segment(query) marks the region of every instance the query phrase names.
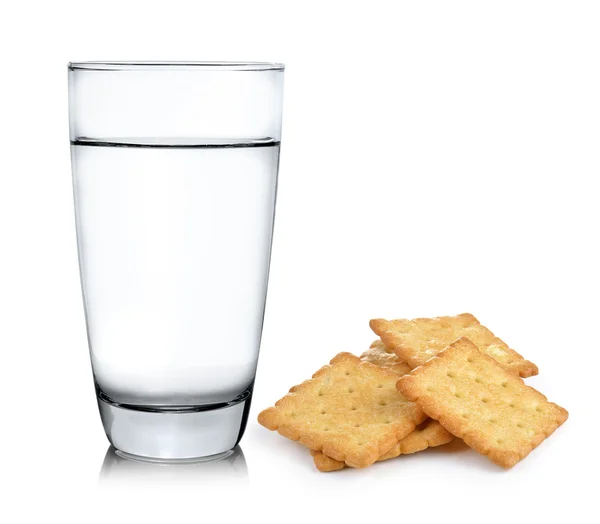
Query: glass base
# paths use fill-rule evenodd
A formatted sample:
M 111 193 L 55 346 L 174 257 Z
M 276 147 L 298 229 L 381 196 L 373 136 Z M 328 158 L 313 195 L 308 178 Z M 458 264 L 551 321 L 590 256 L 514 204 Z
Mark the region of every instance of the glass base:
M 213 455 L 199 457 L 183 458 L 161 458 L 144 456 L 134 455 L 115 448 L 115 453 L 116 455 L 125 459 L 150 464 L 156 464 L 160 465 L 164 464 L 171 465 L 183 465 L 196 464 L 215 461 L 227 458 L 234 453 L 233 449 Z
M 168 409 L 125 406 L 113 402 L 99 390 L 97 396 L 101 418 L 108 440 L 122 454 L 138 460 L 171 461 L 187 461 L 205 458 L 221 458 L 238 444 L 242 437 L 246 426 L 251 400 L 252 392 L 248 391 L 232 402 L 212 408 L 208 406 L 188 407 L 184 409 Z

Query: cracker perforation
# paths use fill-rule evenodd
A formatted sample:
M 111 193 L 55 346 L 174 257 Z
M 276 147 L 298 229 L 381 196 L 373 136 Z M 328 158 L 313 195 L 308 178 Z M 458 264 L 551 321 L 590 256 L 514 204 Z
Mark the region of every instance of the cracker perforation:
M 380 336 L 385 346 L 392 350 L 412 368 L 418 367 L 434 356 L 458 338 L 465 336 L 471 340 L 485 353 L 496 360 L 503 368 L 522 377 L 529 377 L 538 373 L 537 366 L 523 357 L 483 325 L 472 315 L 467 313 L 454 316 L 445 316 L 432 318 L 400 319 L 390 321 L 383 319 L 374 319 L 370 321 L 370 326 L 375 333 Z
M 447 443 L 453 440 L 453 436 L 436 421 L 429 419 L 400 441 L 386 453 L 377 459 L 377 462 L 391 459 L 403 455 L 410 454 L 422 451 L 430 447 L 436 447 Z M 319 471 L 326 472 L 335 471 L 345 468 L 344 462 L 338 461 L 329 457 L 318 451 L 311 451 L 315 465 Z
M 533 388 L 526 386 L 521 378 L 507 372 L 497 361 L 481 351 L 468 339 L 463 337 L 410 373 L 400 378 L 397 384 L 399 390 L 408 398 L 416 402 L 428 416 L 439 421 L 443 427 L 480 453 L 486 455 L 494 462 L 504 467 L 510 467 L 526 456 L 567 419 L 568 413 L 562 407 L 547 401 L 546 397 Z M 447 369 L 454 369 L 458 378 L 452 380 L 447 377 Z M 470 376 L 481 376 L 486 383 L 476 383 Z M 435 388 L 430 387 L 435 382 Z
M 340 353 L 332 361 L 314 374 L 312 378 L 295 387 L 272 407 L 260 413 L 258 423 L 292 440 L 298 441 L 313 451 L 321 451 L 325 454 L 352 467 L 364 467 L 370 465 L 387 452 L 426 418 L 421 410 L 396 390 L 395 385 L 398 376 L 397 372 L 382 368 L 348 353 Z M 292 412 L 296 413 L 296 417 L 288 416 Z M 353 389 L 353 393 L 348 393 L 348 387 Z

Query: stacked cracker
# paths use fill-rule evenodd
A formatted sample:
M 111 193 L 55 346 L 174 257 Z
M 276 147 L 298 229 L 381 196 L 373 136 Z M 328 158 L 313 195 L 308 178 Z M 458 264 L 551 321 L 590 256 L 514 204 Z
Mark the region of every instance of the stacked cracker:
M 371 320 L 371 328 L 380 337 L 360 358 L 348 353 L 340 353 L 310 379 L 295 387 L 272 407 L 260 413 L 258 419 L 260 424 L 308 447 L 319 471 L 333 471 L 346 467 L 363 468 L 374 463 L 447 443 L 456 437 L 500 466 L 509 468 L 525 457 L 568 418 L 567 411 L 524 383 L 522 378 L 538 374 L 537 367 L 517 353 L 468 313 L 452 317 L 423 318 L 411 320 Z

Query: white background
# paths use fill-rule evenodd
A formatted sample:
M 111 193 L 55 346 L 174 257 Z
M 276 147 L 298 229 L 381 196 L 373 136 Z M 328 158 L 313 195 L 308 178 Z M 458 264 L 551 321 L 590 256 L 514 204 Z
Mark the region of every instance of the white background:
M 416 521 L 509 522 L 598 513 L 592 485 L 598 472 L 599 274 L 600 6 L 594 1 L 353 2 L 107 1 L 13 2 L 1 7 L 0 190 L 0 365 L 3 502 L 0 506 L 1 522 L 214 522 L 258 516 L 267 521 Z M 184 469 L 110 467 L 109 475 L 99 476 L 108 446 L 97 413 L 87 349 L 77 269 L 67 130 L 67 61 L 114 59 L 282 61 L 287 64 L 279 196 L 267 314 L 251 419 L 242 444 L 245 462 Z M 409 317 L 471 312 L 540 368 L 540 375 L 527 381 L 571 412 L 566 424 L 514 469 L 505 472 L 470 450 L 432 451 L 357 470 L 322 475 L 315 470 L 306 450 L 257 425 L 256 415 L 342 350 L 360 353 L 374 338 L 367 325 L 371 317 Z M 234 332 L 223 335 L 223 351 L 236 342 Z

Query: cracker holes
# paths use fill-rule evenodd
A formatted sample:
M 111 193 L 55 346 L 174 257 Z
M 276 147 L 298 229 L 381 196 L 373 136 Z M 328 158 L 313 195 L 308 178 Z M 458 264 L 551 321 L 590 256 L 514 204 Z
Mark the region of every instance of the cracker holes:
M 471 416 L 467 413 L 464 413 L 461 415 L 463 419 L 467 419 Z
M 355 425 L 356 428 L 360 428 L 361 426 L 361 424 L 357 423 Z
M 524 427 L 523 423 L 519 422 L 515 425 L 519 428 L 523 429 Z
M 536 406 L 535 409 L 537 412 L 542 412 L 543 410 L 539 407 L 541 406 Z
M 322 409 L 320 413 L 322 415 L 326 414 L 326 410 L 324 409 Z
M 514 402 L 510 402 L 512 403 L 509 403 L 509 407 L 514 408 L 516 408 L 516 404 L 515 406 Z
M 486 397 L 485 397 L 481 399 L 481 402 L 484 403 L 488 403 L 489 401 L 490 400 Z
M 352 411 L 356 411 L 357 409 L 357 407 L 356 406 L 352 406 L 351 409 Z
M 474 361 L 472 357 L 468 357 L 467 360 L 468 363 L 473 363 Z
M 447 377 L 452 378 L 450 379 L 455 378 L 455 374 L 453 372 L 449 371 L 445 374 L 447 374 Z
M 348 372 L 347 370 L 344 374 L 346 375 L 344 376 L 349 376 L 350 374 L 349 370 Z
M 454 396 L 457 398 L 462 398 L 463 396 L 460 392 L 456 392 L 455 394 L 454 392 Z
M 351 387 L 348 387 L 348 391 L 349 393 L 353 393 L 354 391 L 355 390 Z
M 378 384 L 377 388 L 378 386 L 378 390 L 379 389 L 383 388 L 383 384 Z
M 330 428 L 329 427 L 325 427 L 324 430 L 326 432 L 330 431 Z
M 432 386 L 427 386 L 427 391 L 431 392 L 435 390 L 434 389 Z
M 386 419 L 385 424 L 390 424 L 391 422 L 391 420 L 387 420 Z
M 380 400 L 379 405 L 382 406 L 386 406 L 387 404 L 388 403 L 384 400 Z
M 475 380 L 475 382 L 479 384 L 483 384 L 483 380 L 480 377 L 476 377 Z
M 503 388 L 507 388 L 508 387 L 508 383 L 509 382 L 505 381 L 500 384 Z
M 495 418 L 490 418 L 488 421 L 492 424 L 493 424 L 497 423 L 497 419 Z
M 323 395 L 323 391 L 319 391 L 318 394 L 319 397 L 322 397 Z
M 497 444 L 501 444 L 503 443 L 503 439 L 496 439 Z

